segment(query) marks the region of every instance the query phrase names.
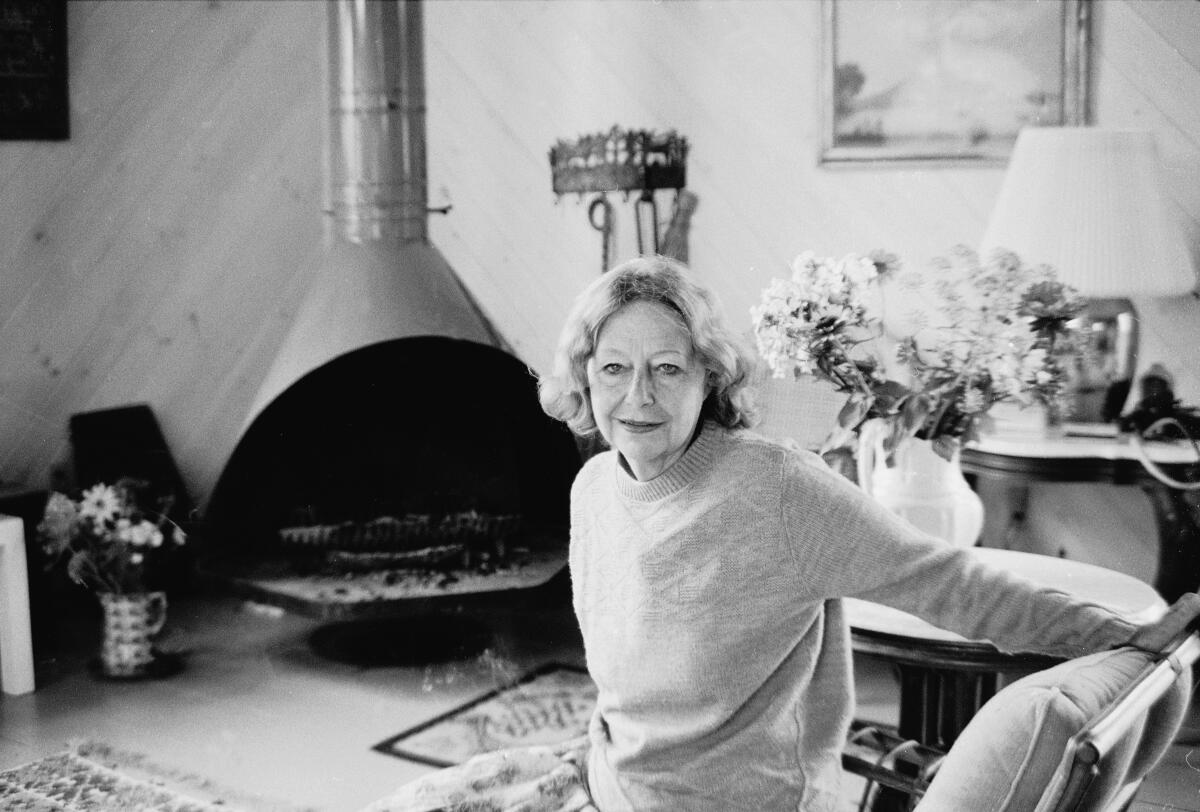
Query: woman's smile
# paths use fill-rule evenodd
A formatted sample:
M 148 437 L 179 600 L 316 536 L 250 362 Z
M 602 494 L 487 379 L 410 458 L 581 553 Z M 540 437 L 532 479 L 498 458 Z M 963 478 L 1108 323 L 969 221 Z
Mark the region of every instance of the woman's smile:
M 632 432 L 639 433 L 650 432 L 660 427 L 664 424 L 660 422 L 638 421 L 623 419 L 616 420 L 627 430 Z

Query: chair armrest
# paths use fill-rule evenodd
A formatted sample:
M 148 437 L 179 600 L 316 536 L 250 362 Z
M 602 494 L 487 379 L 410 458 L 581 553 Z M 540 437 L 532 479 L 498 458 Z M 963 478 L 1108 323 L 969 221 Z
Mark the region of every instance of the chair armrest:
M 1200 634 L 1192 632 L 1180 636 L 1164 654 L 1146 666 L 1138 676 L 1097 716 L 1071 738 L 1044 800 L 1038 809 L 1073 809 L 1088 792 L 1096 778 L 1106 769 L 1105 763 L 1127 737 L 1180 680 L 1186 680 L 1190 696 L 1191 670 L 1200 657 Z M 1132 798 L 1141 782 L 1143 775 L 1125 776 L 1116 793 L 1118 798 Z M 1165 743 L 1160 742 L 1151 752 L 1142 754 L 1145 770 L 1160 758 Z
M 1131 720 L 1147 712 L 1167 691 L 1186 670 L 1190 670 L 1200 657 L 1200 636 L 1194 631 L 1176 640 L 1159 661 L 1148 666 L 1143 674 L 1119 695 L 1104 713 L 1089 724 L 1079 735 L 1081 743 L 1094 753 L 1097 761 L 1105 753 L 1110 751 L 1127 731 Z

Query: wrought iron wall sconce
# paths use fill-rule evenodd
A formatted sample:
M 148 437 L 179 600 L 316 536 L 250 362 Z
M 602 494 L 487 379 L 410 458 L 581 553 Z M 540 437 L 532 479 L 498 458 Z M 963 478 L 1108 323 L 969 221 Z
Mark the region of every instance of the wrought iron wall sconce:
M 558 198 L 575 192 L 581 201 L 585 194 L 594 194 L 588 209 L 589 224 L 602 234 L 602 271 L 608 270 L 614 241 L 614 209 L 608 198 L 608 192 L 621 192 L 625 201 L 636 191 L 635 218 L 639 254 L 662 253 L 687 262 L 686 236 L 687 220 L 696 207 L 697 197 L 685 191 L 688 141 L 673 130 L 662 133 L 645 130 L 624 130 L 615 126 L 607 132 L 582 136 L 571 142 L 560 140 L 549 150 L 553 190 Z M 663 240 L 659 238 L 659 224 L 655 194 L 657 189 L 676 189 L 676 196 L 672 221 Z

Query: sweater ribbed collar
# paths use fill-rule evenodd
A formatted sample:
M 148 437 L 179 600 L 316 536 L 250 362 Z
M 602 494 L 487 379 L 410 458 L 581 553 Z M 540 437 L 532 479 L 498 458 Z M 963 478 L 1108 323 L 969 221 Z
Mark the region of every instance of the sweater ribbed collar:
M 644 482 L 637 480 L 626 469 L 618 454 L 614 456 L 618 492 L 623 496 L 637 501 L 650 502 L 664 498 L 678 492 L 695 480 L 700 474 L 710 468 L 720 441 L 722 429 L 713 421 L 705 421 L 698 436 L 685 452 L 683 456 L 657 477 Z

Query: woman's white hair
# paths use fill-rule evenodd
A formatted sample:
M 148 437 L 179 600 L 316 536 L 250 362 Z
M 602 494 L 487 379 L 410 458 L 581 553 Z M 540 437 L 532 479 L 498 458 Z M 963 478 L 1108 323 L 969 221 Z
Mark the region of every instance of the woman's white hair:
M 568 315 L 558 341 L 551 372 L 539 379 L 539 396 L 543 409 L 551 416 L 565 422 L 579 436 L 589 436 L 598 430 L 592 413 L 586 366 L 595 350 L 598 336 L 607 319 L 627 304 L 638 300 L 659 303 L 674 312 L 689 335 L 700 363 L 706 369 L 711 390 L 702 407 L 701 416 L 728 428 L 752 426 L 757 416 L 750 388 L 755 362 L 745 344 L 726 325 L 720 304 L 712 291 L 691 278 L 685 265 L 662 255 L 632 259 L 601 275 L 578 295 Z

